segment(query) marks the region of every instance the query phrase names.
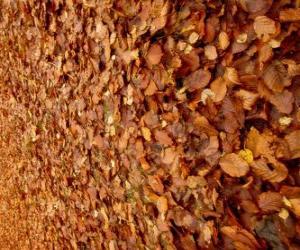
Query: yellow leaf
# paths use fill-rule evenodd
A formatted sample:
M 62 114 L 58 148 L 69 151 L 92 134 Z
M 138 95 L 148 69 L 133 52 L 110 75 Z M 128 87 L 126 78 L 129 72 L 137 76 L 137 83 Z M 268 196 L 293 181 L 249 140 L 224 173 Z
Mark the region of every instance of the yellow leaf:
M 253 156 L 252 151 L 246 148 L 244 150 L 240 150 L 239 155 L 242 158 L 249 164 L 253 162 Z
M 151 133 L 150 129 L 146 127 L 142 127 L 141 130 L 143 136 L 146 141 L 151 141 Z

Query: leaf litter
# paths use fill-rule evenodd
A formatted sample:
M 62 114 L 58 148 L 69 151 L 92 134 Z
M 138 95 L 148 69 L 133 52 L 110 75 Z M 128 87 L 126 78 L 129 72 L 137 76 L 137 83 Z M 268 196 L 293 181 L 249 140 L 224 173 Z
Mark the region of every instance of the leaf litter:
M 299 173 L 300 161 L 300 49 L 300 2 L 296 0 L 179 1 L 159 0 L 103 0 L 7 1 L 1 1 L 0 30 L 0 78 L 1 171 L 0 242 L 1 249 L 215 249 L 299 249 L 300 179 Z

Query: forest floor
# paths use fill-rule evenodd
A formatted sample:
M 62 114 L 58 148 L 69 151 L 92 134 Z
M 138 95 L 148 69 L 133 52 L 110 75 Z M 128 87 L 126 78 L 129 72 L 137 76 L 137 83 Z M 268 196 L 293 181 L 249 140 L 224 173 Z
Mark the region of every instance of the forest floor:
M 147 249 L 152 250 L 241 249 L 300 249 L 300 4 L 299 0 L 114 0 L 0 0 L 0 250 L 31 249 Z

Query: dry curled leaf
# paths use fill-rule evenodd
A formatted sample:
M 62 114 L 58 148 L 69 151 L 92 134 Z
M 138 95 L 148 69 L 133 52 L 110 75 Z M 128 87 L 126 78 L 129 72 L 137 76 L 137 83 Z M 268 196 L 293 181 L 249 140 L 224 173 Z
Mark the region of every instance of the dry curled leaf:
M 185 85 L 192 91 L 203 88 L 207 86 L 211 78 L 211 74 L 208 70 L 200 69 L 199 69 L 188 76 L 184 81 Z
M 282 203 L 282 197 L 280 193 L 274 192 L 272 192 L 268 191 L 270 192 L 265 192 L 260 194 L 258 198 L 258 204 L 260 208 L 263 212 L 279 212 L 283 204 Z
M 219 163 L 223 171 L 229 175 L 233 177 L 240 177 L 244 176 L 248 173 L 249 169 L 249 166 L 247 162 L 238 155 L 234 153 L 229 153 L 231 154 L 227 154 L 221 158 Z
M 297 131 L 294 131 L 285 136 L 285 140 L 287 141 L 289 148 L 289 149 L 291 153 L 291 159 L 300 158 L 300 130 L 295 130 Z
M 269 157 L 268 161 L 266 158 L 261 158 L 255 161 L 250 164 L 251 168 L 252 171 L 259 177 L 266 181 L 269 181 L 273 183 L 280 182 L 284 180 L 287 176 L 288 174 L 288 170 L 284 164 L 280 162 L 273 158 Z M 271 168 L 269 167 L 271 164 Z

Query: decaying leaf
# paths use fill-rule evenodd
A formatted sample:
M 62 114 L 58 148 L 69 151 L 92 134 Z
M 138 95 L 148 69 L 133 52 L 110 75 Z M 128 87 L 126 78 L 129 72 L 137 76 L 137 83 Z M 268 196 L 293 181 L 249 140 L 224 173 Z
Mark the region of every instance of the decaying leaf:
M 258 204 L 260 208 L 263 212 L 279 212 L 283 204 L 282 201 L 282 197 L 280 193 L 274 192 L 265 192 L 260 194 L 258 200 Z
M 248 173 L 249 169 L 249 166 L 247 162 L 242 158 L 238 155 L 234 153 L 229 153 L 231 154 L 227 154 L 221 158 L 219 163 L 223 171 L 233 177 L 240 177 L 244 176 Z

